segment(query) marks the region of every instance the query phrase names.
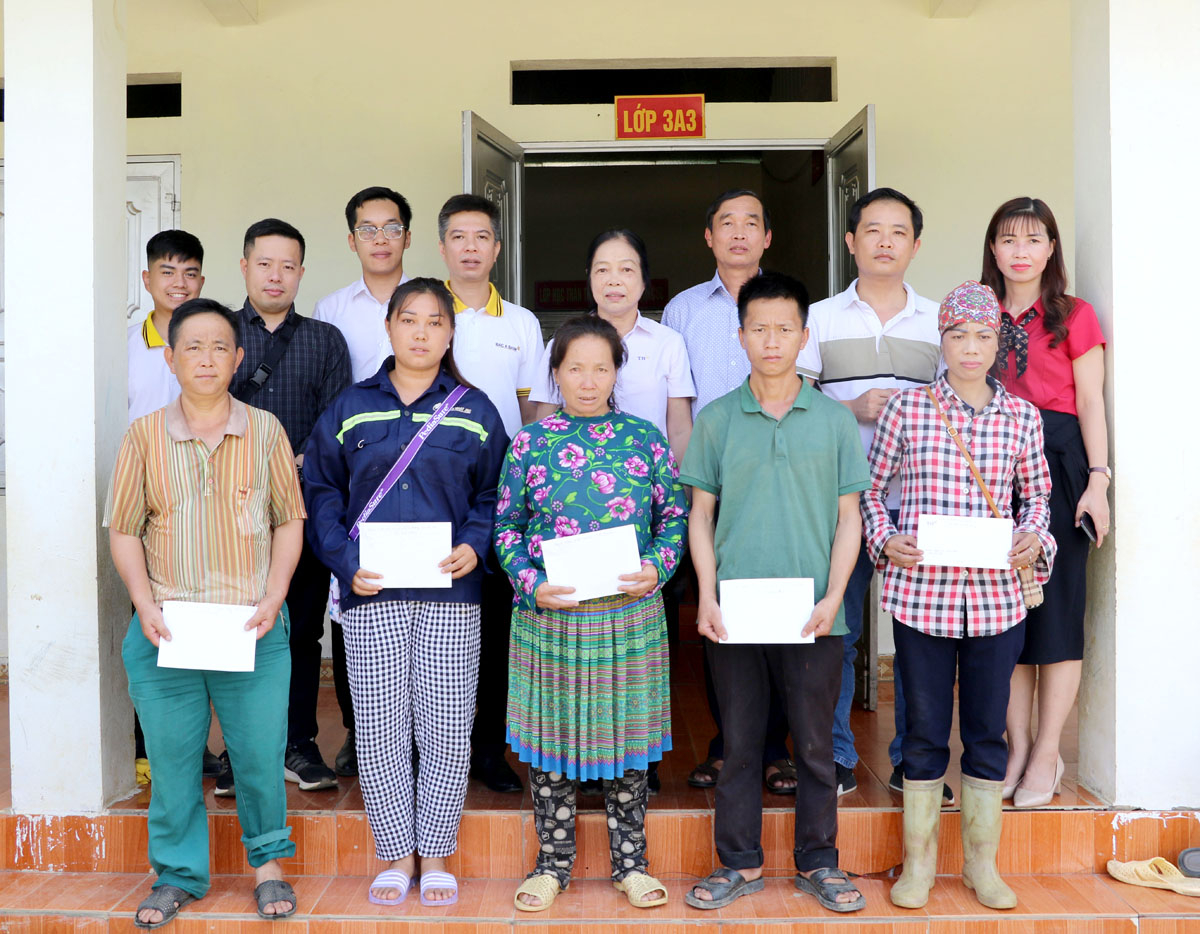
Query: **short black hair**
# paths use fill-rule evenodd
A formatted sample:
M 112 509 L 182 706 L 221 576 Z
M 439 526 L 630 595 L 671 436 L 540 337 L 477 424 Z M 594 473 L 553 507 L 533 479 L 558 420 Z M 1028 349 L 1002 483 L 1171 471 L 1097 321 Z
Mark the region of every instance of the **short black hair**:
M 157 233 L 149 239 L 146 246 L 147 269 L 157 260 L 195 260 L 197 264 L 202 265 L 204 254 L 203 246 L 198 238 L 192 234 L 182 230 L 170 229 Z
M 649 263 L 647 250 L 644 242 L 640 236 L 630 229 L 624 228 L 610 228 L 597 235 L 592 241 L 588 248 L 585 270 L 585 278 L 590 280 L 595 254 L 602 245 L 613 240 L 620 240 L 626 243 L 634 252 L 637 257 L 640 266 L 643 285 L 645 289 L 649 289 Z M 594 308 L 596 304 L 594 296 L 590 297 Z
M 743 283 L 737 299 L 739 327 L 743 327 L 749 306 L 752 301 L 763 299 L 788 299 L 796 302 L 802 326 L 806 327 L 809 305 L 809 297 L 806 287 L 800 280 L 782 273 L 764 272 Z
M 554 380 L 554 373 L 563 363 L 571 343 L 580 338 L 587 337 L 597 337 L 607 342 L 612 353 L 614 368 L 619 370 L 625 361 L 626 352 L 620 335 L 611 323 L 594 314 L 585 314 L 569 318 L 558 327 L 553 336 L 549 364 L 550 377 Z
M 237 315 L 227 306 L 213 299 L 205 298 L 195 298 L 182 303 L 172 314 L 168 327 L 167 344 L 174 350 L 183 322 L 189 318 L 201 314 L 216 314 L 224 319 L 234 333 L 235 348 L 242 346 L 241 335 Z
M 913 200 L 896 189 L 884 187 L 874 189 L 861 197 L 852 205 L 847 217 L 847 233 L 856 234 L 863 210 L 869 205 L 877 201 L 888 200 L 898 202 L 909 209 L 912 220 L 914 235 L 914 240 L 919 239 L 923 229 L 923 214 L 920 208 Z
M 354 230 L 357 217 L 357 212 L 366 202 L 376 200 L 385 200 L 393 202 L 396 206 L 401 220 L 406 229 L 410 229 L 411 225 L 412 213 L 409 203 L 403 195 L 389 188 L 378 186 L 373 186 L 362 190 L 355 194 L 348 202 L 345 211 L 346 220 L 350 231 Z
M 709 206 L 706 215 L 706 228 L 711 231 L 714 219 L 721 206 L 728 201 L 741 197 L 752 197 L 759 201 L 763 212 L 764 233 L 770 232 L 771 228 L 770 213 L 762 197 L 752 190 L 746 189 L 730 189 L 717 196 Z
M 496 242 L 504 240 L 501 228 L 501 216 L 499 207 L 484 197 L 474 194 L 464 193 L 450 197 L 438 213 L 438 240 L 444 241 L 451 216 L 457 213 L 468 212 L 484 213 L 489 219 Z
M 306 246 L 304 238 L 297 228 L 282 220 L 275 218 L 266 218 L 251 225 L 247 229 L 244 237 L 243 248 L 243 256 L 247 258 L 257 239 L 261 237 L 272 236 L 281 236 L 298 242 L 300 249 L 300 261 L 304 260 Z

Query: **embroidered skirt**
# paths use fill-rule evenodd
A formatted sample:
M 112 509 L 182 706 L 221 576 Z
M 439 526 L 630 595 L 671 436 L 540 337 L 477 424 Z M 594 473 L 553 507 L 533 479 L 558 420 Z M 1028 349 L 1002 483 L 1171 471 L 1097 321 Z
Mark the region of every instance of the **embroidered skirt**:
M 622 776 L 627 769 L 645 769 L 671 747 L 668 644 L 662 598 L 657 592 L 636 601 L 618 596 L 584 601 L 577 609 L 565 611 L 513 609 L 510 641 L 507 741 L 522 760 L 544 771 L 565 773 L 568 778 L 581 780 Z

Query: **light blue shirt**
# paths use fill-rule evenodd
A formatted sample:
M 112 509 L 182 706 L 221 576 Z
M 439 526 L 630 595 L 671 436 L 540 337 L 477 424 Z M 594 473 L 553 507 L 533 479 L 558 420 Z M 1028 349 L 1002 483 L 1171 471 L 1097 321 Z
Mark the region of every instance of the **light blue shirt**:
M 733 390 L 745 380 L 750 372 L 749 360 L 738 339 L 738 317 L 736 300 L 727 290 L 716 272 L 712 279 L 681 292 L 669 301 L 663 313 L 662 323 L 676 331 L 683 337 L 691 368 L 697 395 L 693 403 L 693 417 L 709 403 Z

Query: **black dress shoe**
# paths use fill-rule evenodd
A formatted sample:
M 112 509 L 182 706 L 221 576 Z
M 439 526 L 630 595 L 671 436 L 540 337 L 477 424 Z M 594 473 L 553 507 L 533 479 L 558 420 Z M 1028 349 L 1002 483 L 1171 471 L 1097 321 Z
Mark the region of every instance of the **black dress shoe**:
M 492 791 L 502 793 L 520 792 L 523 787 L 519 778 L 504 758 L 498 759 L 481 759 L 472 764 L 470 776 L 481 781 Z
M 333 768 L 337 775 L 345 777 L 353 777 L 358 775 L 357 755 L 355 741 L 355 730 L 352 726 L 348 732 L 344 744 L 336 755 Z
M 221 759 L 206 747 L 203 754 L 202 767 L 202 773 L 203 777 L 215 777 L 221 773 L 223 766 Z

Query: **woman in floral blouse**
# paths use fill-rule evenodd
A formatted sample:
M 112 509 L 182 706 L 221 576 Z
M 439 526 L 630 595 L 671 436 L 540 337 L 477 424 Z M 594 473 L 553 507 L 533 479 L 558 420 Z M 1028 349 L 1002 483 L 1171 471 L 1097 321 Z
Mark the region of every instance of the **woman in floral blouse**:
M 513 440 L 499 483 L 495 536 L 498 556 L 515 589 L 509 662 L 508 742 L 527 764 L 540 842 L 537 865 L 516 892 L 517 909 L 543 911 L 568 884 L 575 856 L 575 782 L 588 779 L 603 779 L 614 884 L 636 908 L 665 904 L 666 889 L 648 874 L 644 825 L 647 796 L 646 767 L 671 748 L 667 635 L 660 589 L 679 562 L 685 528 L 685 501 L 676 464 L 663 435 L 651 422 L 615 411 L 610 401 L 624 353 L 619 333 L 604 319 L 587 315 L 566 321 L 556 332 L 550 366 L 564 401 L 561 409 L 520 431 Z M 540 545 L 545 540 L 622 526 L 635 526 L 642 571 L 621 576 L 623 595 L 580 601 L 572 599 L 573 588 L 548 584 Z

